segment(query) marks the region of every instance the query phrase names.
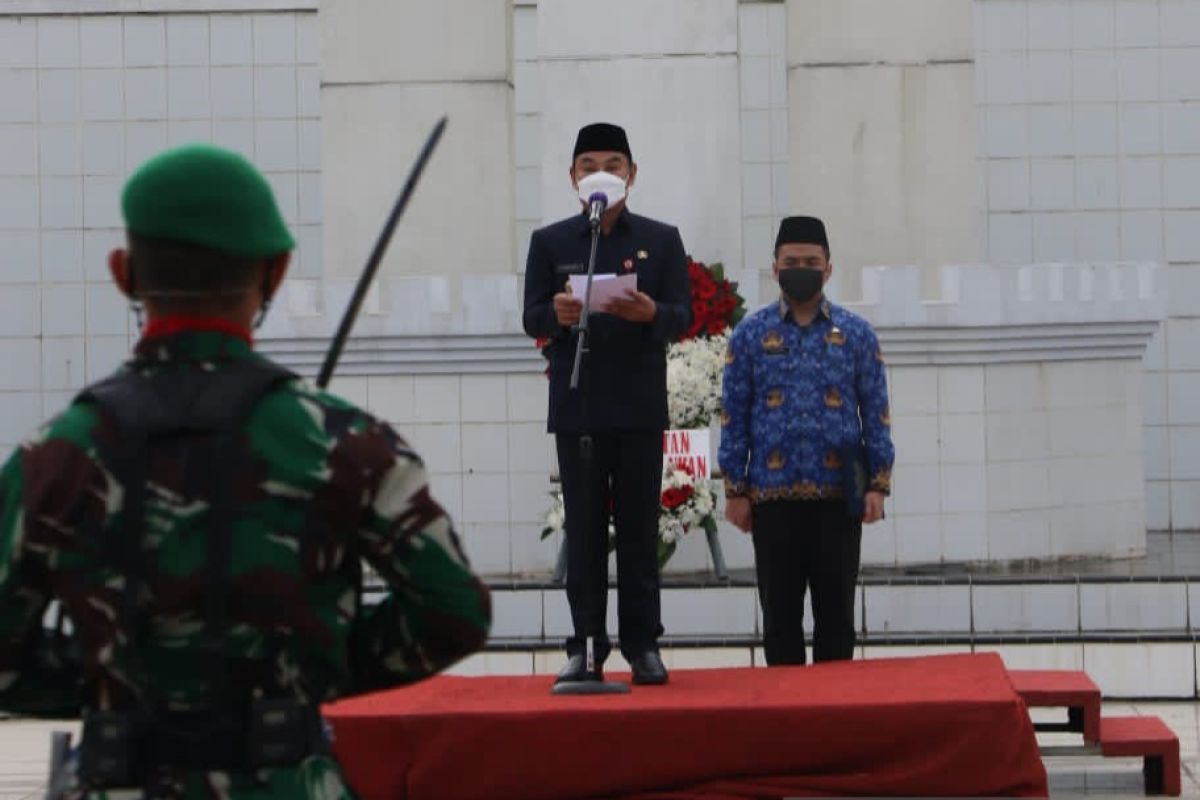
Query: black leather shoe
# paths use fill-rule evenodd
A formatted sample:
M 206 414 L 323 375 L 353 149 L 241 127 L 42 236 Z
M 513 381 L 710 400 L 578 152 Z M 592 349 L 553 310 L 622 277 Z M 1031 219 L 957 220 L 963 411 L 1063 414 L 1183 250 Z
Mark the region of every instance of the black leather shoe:
M 668 672 L 658 652 L 653 650 L 648 650 L 629 659 L 630 666 L 632 671 L 632 682 L 637 685 L 660 685 L 668 682 Z
M 595 669 L 589 672 L 586 668 L 585 656 L 580 654 L 569 656 L 568 661 L 559 672 L 554 683 L 586 681 L 603 681 L 603 675 L 601 667 L 597 665 Z

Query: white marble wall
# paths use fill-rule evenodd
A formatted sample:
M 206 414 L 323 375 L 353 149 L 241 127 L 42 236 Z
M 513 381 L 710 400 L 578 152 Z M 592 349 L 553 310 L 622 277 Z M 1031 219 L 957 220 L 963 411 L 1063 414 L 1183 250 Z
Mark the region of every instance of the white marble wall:
M 716 254 L 706 241 L 694 242 L 687 236 L 692 226 L 684 225 L 685 245 L 695 259 L 709 263 L 721 260 L 730 276 L 739 282 L 742 293 L 754 302 L 758 296 L 759 272 L 769 269 L 773 239 L 778 220 L 789 213 L 788 138 L 786 79 L 786 19 L 784 3 L 770 0 L 763 2 L 742 2 L 737 5 L 737 57 L 738 69 L 737 106 L 740 110 L 740 174 L 711 201 L 720 207 L 741 196 L 741 253 L 734 252 L 735 242 L 724 243 Z M 530 232 L 552 219 L 545 214 L 569 213 L 560 202 L 568 193 L 563 164 L 552 166 L 551 186 L 543 187 L 543 116 L 542 67 L 538 51 L 538 0 L 514 0 L 516 195 L 518 270 L 524 267 Z M 669 175 L 638 148 L 635 155 L 662 178 Z M 543 192 L 549 192 L 555 202 L 552 212 L 543 210 Z M 665 218 L 677 223 L 672 209 Z M 721 152 L 718 157 L 727 161 L 729 153 Z
M 132 316 L 107 279 L 107 251 L 123 241 L 118 205 L 120 186 L 131 171 L 146 158 L 169 145 L 193 141 L 212 141 L 245 153 L 264 169 L 301 244 L 293 270 L 298 276 L 321 274 L 321 214 L 317 28 L 314 13 L 285 10 L 260 13 L 261 5 L 242 2 L 239 13 L 192 14 L 54 13 L 75 10 L 42 2 L 39 16 L 0 14 L 0 359 L 7 365 L 0 380 L 0 448 L 6 451 L 89 381 L 112 370 L 129 350 Z M 113 3 L 92 11 L 118 11 Z
M 906 564 L 1098 555 L 1133 555 L 1143 551 L 1145 534 L 1141 436 L 1142 398 L 1137 376 L 1144 348 L 1165 313 L 1167 294 L 1162 269 L 1153 264 L 1101 264 L 1080 266 L 970 267 L 943 269 L 937 300 L 922 300 L 917 267 L 865 269 L 863 299 L 847 305 L 876 325 L 887 360 L 898 458 L 887 519 L 864 532 L 863 559 L 866 564 Z M 538 541 L 555 462 L 550 438 L 544 431 L 547 390 L 533 351 L 516 335 L 511 347 L 528 355 L 528 374 L 394 377 L 354 376 L 333 386 L 397 424 L 430 459 L 436 489 L 460 515 L 470 551 L 488 570 L 528 572 L 552 565 L 556 543 Z M 711 561 L 702 535 L 687 536 L 669 566 L 672 571 L 706 569 Z M 734 568 L 753 564 L 748 538 L 722 524 L 720 537 L 727 563 Z M 474 346 L 482 359 L 487 352 L 482 335 Z M 384 324 L 393 317 L 382 316 L 369 324 Z M 481 297 L 495 291 L 478 287 Z
M 741 117 L 742 190 L 742 262 L 726 265 L 734 268 L 743 295 L 754 301 L 760 298 L 759 280 L 762 273 L 769 272 L 778 221 L 791 213 L 791 177 L 789 173 L 789 132 L 787 78 L 787 26 L 786 5 L 781 2 L 739 3 L 739 82 Z
M 893 430 L 898 452 L 891 520 L 864 535 L 865 560 L 901 563 L 948 561 L 1015 560 L 1050 556 L 1133 555 L 1145 550 L 1140 428 L 1135 424 L 1139 398 L 1129 396 L 1128 388 L 1136 385 L 1137 361 L 1101 361 L 973 366 L 899 367 L 892 369 Z
M 834 266 L 842 272 L 844 285 L 855 295 L 860 267 L 875 264 L 909 263 L 927 267 L 976 261 L 974 139 L 972 5 L 956 0 L 789 0 L 787 53 L 791 194 L 791 211 L 822 216 L 829 230 Z
M 771 248 L 778 219 L 789 213 L 788 136 L 786 81 L 786 20 L 784 3 L 768 0 L 761 2 L 741 2 L 737 7 L 738 106 L 740 110 L 740 176 L 713 200 L 718 206 L 741 196 L 741 253 L 733 253 L 734 243 L 724 244 L 717 255 L 703 242 L 694 245 L 684 228 L 685 244 L 693 258 L 709 263 L 722 260 L 727 272 L 753 304 L 758 299 L 761 273 L 769 270 Z M 518 269 L 525 264 L 530 232 L 552 219 L 543 211 L 542 130 L 542 68 L 538 52 L 538 0 L 514 0 L 516 191 Z M 559 201 L 568 194 L 563 180 L 546 189 Z M 561 165 L 554 168 L 554 175 L 566 174 Z M 557 205 L 552 213 L 569 213 Z
M 982 0 L 977 3 L 977 101 L 980 107 L 980 207 L 986 215 L 985 257 L 996 264 L 1101 259 L 1194 260 L 1200 241 L 1186 210 L 1200 204 L 1188 176 L 1200 144 L 1193 134 L 1198 117 L 1188 102 L 1200 97 L 1193 77 L 1200 72 L 1200 37 L 1194 3 L 1150 0 L 1069 0 Z
M 296 277 L 262 333 L 276 349 L 331 333 L 361 261 L 436 106 L 452 107 L 452 131 L 500 123 L 483 151 L 464 157 L 464 141 L 447 139 L 425 181 L 458 187 L 452 192 L 421 191 L 356 331 L 370 346 L 336 387 L 398 424 L 430 459 L 438 492 L 460 513 L 473 550 L 490 571 L 548 567 L 555 548 L 536 539 L 553 459 L 545 432 L 545 381 L 512 344 L 507 374 L 471 374 L 496 358 L 482 343 L 465 375 L 417 375 L 406 337 L 449 336 L 494 344 L 498 334 L 520 333 L 517 243 L 533 225 L 572 211 L 565 170 L 575 129 L 594 115 L 625 118 L 643 172 L 633 207 L 679 223 L 692 255 L 753 274 L 789 198 L 781 144 L 814 129 L 809 120 L 782 122 L 782 3 L 630 3 L 637 35 L 591 34 L 576 16 L 566 24 L 564 0 L 520 1 L 514 11 L 511 53 L 504 15 L 492 16 L 486 43 L 395 63 L 376 63 L 385 44 L 370 31 L 330 21 L 325 44 L 332 54 L 325 93 L 340 121 L 382 114 L 382 124 L 326 126 L 338 153 L 324 178 L 340 231 L 323 259 L 318 25 L 312 12 L 0 17 L 0 83 L 15 101 L 0 107 L 0 333 L 0 354 L 12 367 L 0 381 L 0 445 L 11 445 L 87 380 L 111 369 L 128 347 L 131 319 L 104 277 L 104 252 L 120 239 L 115 203 L 119 183 L 140 158 L 171 142 L 207 136 L 244 151 L 265 167 L 301 240 Z M 864 539 L 866 561 L 880 563 L 1030 555 L 1088 551 L 1073 525 L 1091 526 L 1119 552 L 1135 549 L 1140 507 L 1129 491 L 1131 438 L 1110 438 L 1101 450 L 1077 424 L 1111 425 L 1141 399 L 1111 380 L 1129 370 L 1131 345 L 1104 351 L 1104 322 L 1154 320 L 1153 303 L 1164 302 L 1160 277 L 1149 266 L 1093 269 L 1088 297 L 1076 268 L 985 270 L 969 278 L 947 270 L 942 302 L 921 304 L 915 272 L 868 272 L 862 311 L 876 321 L 891 359 L 901 457 L 889 520 Z M 1165 495 L 1186 521 L 1191 476 L 1190 376 L 1189 319 L 1176 319 L 1149 356 L 1163 370 L 1144 387 L 1148 419 L 1157 420 L 1147 446 L 1151 522 Z M 464 237 L 446 221 L 479 182 L 504 195 L 487 214 L 495 224 Z M 704 567 L 708 558 L 701 538 L 688 538 L 674 561 L 676 568 Z M 731 567 L 750 564 L 747 539 L 726 529 L 722 534 Z M 1082 341 L 1096 346 L 1090 363 L 1048 363 Z M 821 46 L 793 16 L 792 55 Z M 373 158 L 398 135 L 394 166 L 366 175 Z M 973 330 L 1001 322 L 1013 339 L 997 345 Z M 923 57 L 937 61 L 958 46 L 952 28 L 951 49 L 923 39 Z M 1189 273 L 1173 264 L 1176 310 Z M 665 23 L 682 13 L 704 23 L 683 28 Z M 970 362 L 945 359 L 971 339 Z M 1187 103 L 1162 101 L 1162 113 L 1185 114 Z M 1147 0 L 1166 20 L 1181 7 Z M 810 185 L 807 172 L 792 170 L 791 188 Z M 357 86 L 368 74 L 378 74 L 385 88 Z M 984 20 L 1005 0 L 981 0 Z M 849 19 L 834 15 L 821 24 L 840 31 Z M 1092 523 L 1084 506 L 1103 508 L 1105 518 Z M 440 4 L 425 16 L 449 25 Z M 793 73 L 822 66 L 793 61 Z M 1021 480 L 1045 473 L 1044 487 Z M 1186 173 L 1186 155 L 1169 165 Z M 580 82 L 596 90 L 579 99 Z M 491 260 L 470 249 L 487 245 Z M 903 62 L 911 52 L 884 53 Z M 431 338 L 424 356 L 440 352 Z M 854 14 L 872 14 L 863 0 Z
M 537 45 L 538 8 L 536 0 L 515 0 L 513 15 L 515 193 L 515 232 L 517 251 L 516 271 L 523 272 L 526 263 L 530 236 L 534 230 L 543 225 L 541 172 L 542 166 L 542 112 L 541 83 Z
M 699 259 L 737 265 L 742 256 L 742 192 L 738 50 L 738 4 L 733 0 L 661 0 L 652 4 L 634 0 L 585 5 L 570 0 L 541 0 L 537 8 L 541 119 L 541 202 L 543 220 L 562 218 L 579 210 L 568 179 L 574 140 L 581 125 L 602 119 L 624 125 L 640 172 L 628 203 L 632 210 L 679 225 L 686 249 Z
M 327 275 L 342 277 L 358 275 L 424 141 L 437 120 L 445 114 L 450 120 L 443 140 L 431 161 L 406 213 L 403 226 L 388 249 L 382 270 L 393 275 L 511 274 L 514 270 L 513 107 L 511 44 L 511 3 L 494 0 L 405 0 L 325 0 L 319 10 L 322 39 L 322 100 L 327 118 L 340 123 L 324 125 L 325 250 Z
M 1200 147 L 1200 6 L 1188 0 L 976 0 L 977 102 L 979 109 L 979 190 L 983 259 L 997 263 L 1127 259 L 1159 261 L 1170 265 L 1170 318 L 1146 355 L 1144 376 L 1148 524 L 1155 529 L 1196 529 L 1200 523 L 1200 348 Z
M 865 270 L 864 301 L 848 305 L 875 323 L 888 361 L 897 460 L 889 519 L 865 531 L 863 549 L 866 563 L 1000 560 L 1106 554 L 1112 556 L 1139 554 L 1145 545 L 1140 383 L 1137 379 L 1142 351 L 1165 313 L 1167 295 L 1161 268 L 1148 264 L 1114 264 L 1066 269 L 1043 264 L 1023 268 L 975 267 L 942 270 L 940 300 L 920 301 L 918 268 Z

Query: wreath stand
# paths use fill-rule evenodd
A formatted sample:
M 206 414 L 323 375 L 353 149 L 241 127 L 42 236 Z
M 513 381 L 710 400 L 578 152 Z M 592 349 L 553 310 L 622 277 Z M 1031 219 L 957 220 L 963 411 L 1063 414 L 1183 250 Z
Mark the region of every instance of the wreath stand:
M 726 580 L 728 576 L 727 570 L 717 531 L 706 531 L 705 534 L 713 566 L 713 574 L 720 580 Z M 563 539 L 560 543 L 552 576 L 552 581 L 556 584 L 562 584 L 565 578 L 566 570 L 566 545 L 564 532 Z M 559 478 L 556 474 L 551 476 L 551 484 L 559 483 Z M 719 474 L 715 473 L 711 479 L 719 479 Z

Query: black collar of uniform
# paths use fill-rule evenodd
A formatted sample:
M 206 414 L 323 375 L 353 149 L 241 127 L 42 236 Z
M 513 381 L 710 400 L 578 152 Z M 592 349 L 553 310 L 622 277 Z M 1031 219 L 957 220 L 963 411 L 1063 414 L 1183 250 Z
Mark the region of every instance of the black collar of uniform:
M 614 224 L 612 232 L 628 227 L 631 223 L 631 215 L 624 203 L 620 209 L 619 214 Z M 580 235 L 590 235 L 591 229 L 588 217 L 588 213 L 585 209 L 576 218 L 576 226 Z
M 785 297 L 781 293 L 778 303 L 778 308 L 781 321 L 785 321 L 795 318 L 790 305 Z M 823 296 L 821 302 L 818 306 L 817 311 L 817 317 L 823 317 L 828 320 L 832 319 L 833 304 L 828 298 Z

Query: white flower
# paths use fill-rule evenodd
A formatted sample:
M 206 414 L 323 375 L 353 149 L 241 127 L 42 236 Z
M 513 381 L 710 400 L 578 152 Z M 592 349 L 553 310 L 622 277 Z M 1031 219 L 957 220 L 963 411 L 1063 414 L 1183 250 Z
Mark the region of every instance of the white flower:
M 703 526 L 706 519 L 711 517 L 716 504 L 713 481 L 705 477 L 697 477 L 678 466 L 669 463 L 665 465 L 662 484 L 664 493 L 669 491 L 690 488 L 691 492 L 686 500 L 673 508 L 660 508 L 659 529 L 660 538 L 667 543 L 676 542 L 682 535 L 695 528 Z
M 561 488 L 556 487 L 551 493 L 552 501 L 551 508 L 545 513 L 543 532 L 556 533 L 564 532 L 565 528 L 565 510 Z
M 678 520 L 665 514 L 660 517 L 659 524 L 659 535 L 662 541 L 669 543 L 677 542 L 684 532 L 683 527 Z
M 729 337 L 728 329 L 720 335 L 696 338 L 671 344 L 667 354 L 667 377 L 668 403 L 671 426 L 676 429 L 707 427 L 721 406 L 722 380 Z

